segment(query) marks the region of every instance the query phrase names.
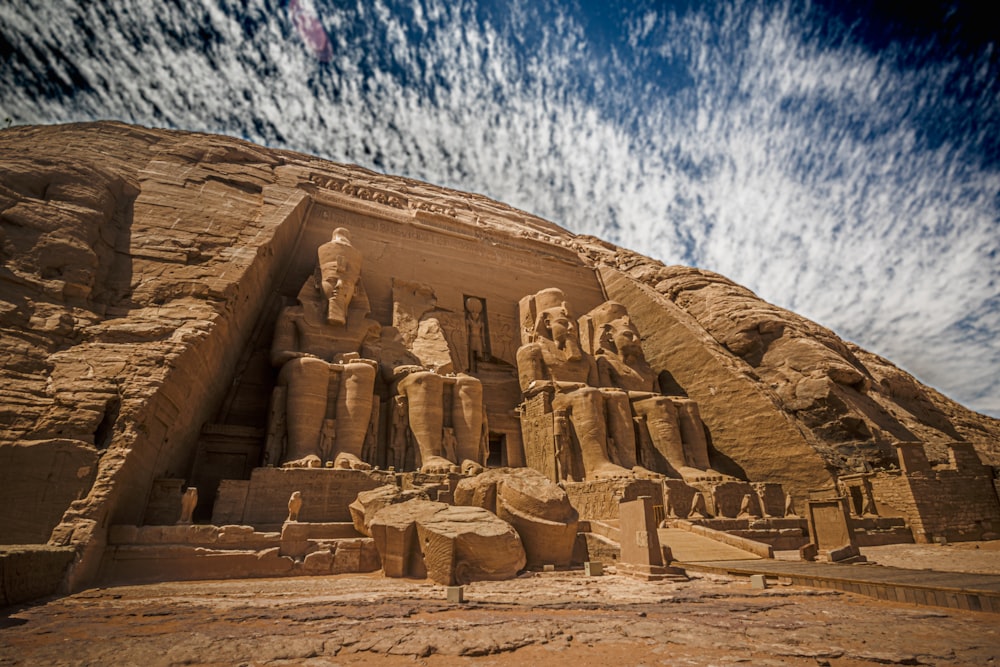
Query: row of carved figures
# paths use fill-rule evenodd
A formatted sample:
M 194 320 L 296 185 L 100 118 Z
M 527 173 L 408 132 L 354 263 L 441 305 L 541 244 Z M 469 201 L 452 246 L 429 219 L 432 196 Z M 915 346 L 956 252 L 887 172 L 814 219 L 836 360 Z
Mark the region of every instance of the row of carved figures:
M 407 300 L 432 304 L 399 316 L 400 322 L 385 327 L 369 317 L 370 306 L 361 281 L 362 255 L 351 243 L 347 229 L 340 228 L 318 249 L 316 269 L 299 290 L 297 303 L 280 312 L 271 349 L 271 363 L 280 368 L 269 427 L 269 448 L 284 466 L 370 469 L 372 432 L 378 407 L 374 389 L 379 374 L 392 395 L 390 447 L 398 459 L 402 451 L 401 432 L 416 445 L 421 472 L 438 473 L 485 464 L 487 430 L 482 384 L 475 376 L 455 371 L 441 325 L 433 316 L 433 297 L 414 287 Z M 696 404 L 686 398 L 662 395 L 656 374 L 644 357 L 639 332 L 622 304 L 606 302 L 576 321 L 562 291 L 552 287 L 520 300 L 521 345 L 516 354 L 518 376 L 523 394 L 522 412 L 536 402 L 552 417 L 545 433 L 524 432 L 525 441 L 549 453 L 557 480 L 574 480 L 656 473 L 693 477 L 711 475 L 706 438 Z M 466 304 L 470 366 L 489 356 L 481 301 Z

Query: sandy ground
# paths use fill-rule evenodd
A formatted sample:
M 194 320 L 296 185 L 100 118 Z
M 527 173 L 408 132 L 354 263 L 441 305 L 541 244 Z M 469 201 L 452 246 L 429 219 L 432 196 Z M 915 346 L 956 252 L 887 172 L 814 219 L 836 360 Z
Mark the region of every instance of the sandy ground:
M 587 577 L 580 571 L 526 574 L 506 582 L 481 582 L 465 587 L 466 604 L 447 604 L 444 587 L 425 581 L 389 579 L 376 575 L 170 583 L 95 589 L 0 614 L 0 665 L 311 665 L 449 665 L 472 660 L 481 665 L 743 665 L 840 666 L 869 665 L 1000 665 L 1000 619 L 996 615 L 900 605 L 842 593 L 786 586 L 752 591 L 746 580 L 703 576 L 684 582 L 645 582 L 618 575 Z M 1000 564 L 1000 551 L 993 548 L 911 546 L 877 548 L 916 567 L 946 554 L 969 553 L 995 568 Z

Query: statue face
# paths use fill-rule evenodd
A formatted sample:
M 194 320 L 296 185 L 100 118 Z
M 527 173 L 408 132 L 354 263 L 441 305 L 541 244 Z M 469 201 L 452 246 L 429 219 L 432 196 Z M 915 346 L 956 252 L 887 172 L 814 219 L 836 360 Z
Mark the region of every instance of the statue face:
M 546 322 L 550 332 L 552 340 L 561 345 L 568 340 L 578 341 L 578 336 L 575 324 L 569 318 L 564 310 L 560 309 L 554 309 L 546 314 Z
M 325 297 L 337 304 L 342 311 L 346 311 L 355 293 L 360 276 L 361 268 L 361 257 L 359 252 L 350 245 L 335 243 L 325 245 L 321 250 L 319 271 L 322 288 Z
M 360 266 L 358 266 L 352 261 L 351 252 L 340 252 L 335 254 L 332 260 L 327 266 L 332 275 L 336 276 L 335 291 L 336 294 L 345 293 L 349 293 L 348 299 L 352 296 L 360 274 Z
M 638 331 L 628 318 L 624 318 L 614 321 L 609 325 L 612 341 L 620 354 L 625 355 L 629 355 L 642 356 L 643 352 Z

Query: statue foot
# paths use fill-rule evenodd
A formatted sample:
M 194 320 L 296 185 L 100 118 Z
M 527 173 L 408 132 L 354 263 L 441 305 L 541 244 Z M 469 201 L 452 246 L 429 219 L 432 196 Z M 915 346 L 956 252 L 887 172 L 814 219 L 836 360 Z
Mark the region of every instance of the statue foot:
M 634 477 L 634 474 L 629 470 L 615 464 L 608 462 L 599 464 L 586 475 L 587 480 L 593 480 L 628 477 Z
M 727 476 L 711 469 L 703 470 L 691 467 L 685 466 L 678 469 L 678 472 L 684 481 L 689 482 L 697 481 L 720 480 L 726 478 Z
M 451 471 L 452 466 L 454 465 L 451 461 L 439 456 L 431 456 L 422 463 L 420 470 L 422 473 L 429 474 L 446 474 Z
M 467 459 L 463 461 L 462 460 L 461 469 L 462 474 L 469 476 L 474 476 L 484 472 L 485 468 L 480 464 L 470 459 Z
M 311 454 L 301 458 L 284 462 L 281 467 L 286 468 L 317 468 L 321 467 L 322 463 L 321 459 L 316 455 Z
M 335 459 L 334 464 L 334 468 L 338 469 L 361 470 L 371 470 L 371 465 L 361 460 L 360 458 L 353 454 L 347 453 L 339 453 Z
M 637 479 L 661 480 L 665 477 L 663 474 L 652 471 L 637 465 L 632 468 L 632 472 Z

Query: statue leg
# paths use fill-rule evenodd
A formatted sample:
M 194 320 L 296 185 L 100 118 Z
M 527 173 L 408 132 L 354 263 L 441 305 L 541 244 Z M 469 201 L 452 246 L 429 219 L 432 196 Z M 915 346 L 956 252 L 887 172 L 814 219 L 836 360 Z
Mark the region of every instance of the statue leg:
M 671 467 L 678 473 L 687 466 L 682 435 L 678 425 L 678 416 L 676 407 L 671 400 L 665 397 L 658 396 L 637 401 L 633 405 L 636 413 L 645 418 L 650 438 L 655 448 Z
M 685 458 L 689 466 L 700 470 L 709 470 L 711 466 L 708 453 L 708 446 L 703 423 L 696 402 L 688 399 L 676 398 L 670 398 L 677 409 L 679 426 L 684 446 Z
M 369 364 L 356 362 L 343 365 L 336 407 L 336 449 L 338 453 L 334 465 L 339 468 L 368 469 L 370 465 L 362 461 L 361 455 L 371 416 L 376 369 Z
M 613 447 L 609 447 L 609 457 L 611 461 L 626 468 L 630 469 L 637 465 L 636 456 L 636 444 L 630 405 L 627 392 L 618 390 L 602 389 L 607 419 L 608 436 L 613 443 Z
M 481 465 L 486 461 L 480 461 L 480 441 L 482 436 L 483 420 L 483 392 L 481 382 L 472 376 L 462 374 L 457 377 L 453 390 L 452 413 L 452 421 L 457 442 L 457 459 L 461 462 L 470 460 Z
M 554 408 L 559 409 L 568 403 L 570 410 L 570 422 L 580 447 L 584 470 L 587 479 L 595 479 L 608 477 L 629 476 L 630 471 L 612 463 L 607 457 L 607 431 L 604 407 L 604 400 L 599 389 L 588 387 L 571 392 L 567 395 L 557 395 L 553 403 Z
M 398 391 L 407 397 L 409 426 L 420 451 L 422 472 L 443 473 L 449 471 L 454 462 L 449 461 L 442 456 L 441 440 L 444 420 L 443 403 L 444 378 L 431 372 L 416 372 L 405 377 L 398 383 Z
M 287 449 L 282 463 L 287 466 L 318 467 L 321 462 L 318 454 L 321 430 L 326 414 L 327 398 L 329 382 L 329 364 L 319 359 L 311 358 L 301 358 L 289 361 L 282 367 L 279 377 L 279 383 L 287 386 L 286 409 L 286 419 L 288 439 Z

